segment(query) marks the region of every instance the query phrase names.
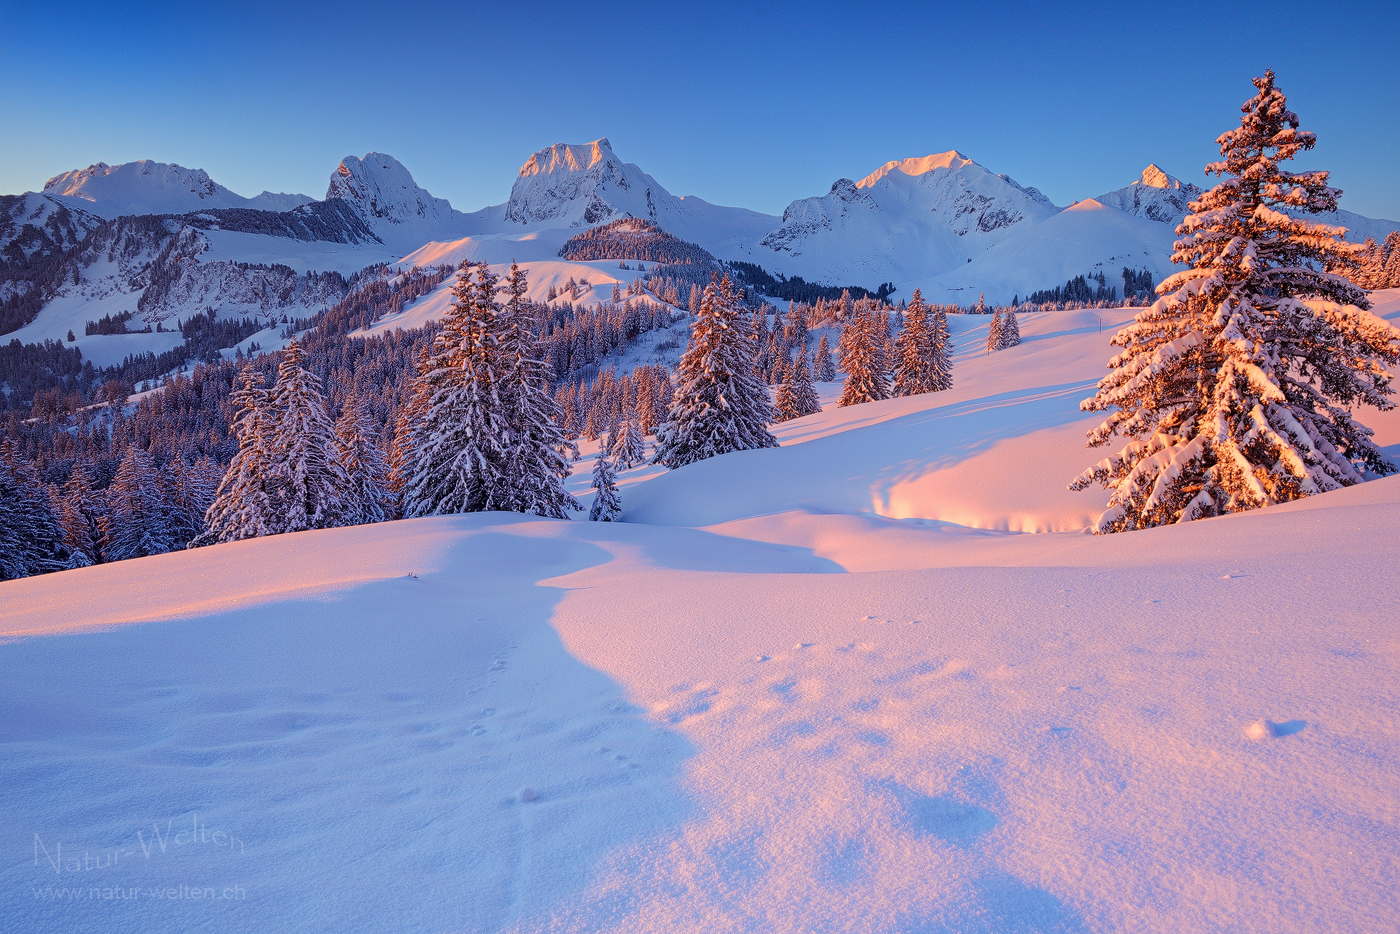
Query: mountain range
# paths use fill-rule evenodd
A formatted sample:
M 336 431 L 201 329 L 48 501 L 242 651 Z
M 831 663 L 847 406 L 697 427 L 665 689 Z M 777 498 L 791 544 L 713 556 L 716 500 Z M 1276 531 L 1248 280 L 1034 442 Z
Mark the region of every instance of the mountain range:
M 1006 302 L 1080 275 L 1102 273 L 1110 284 L 1120 281 L 1123 267 L 1148 270 L 1159 280 L 1170 273 L 1174 228 L 1201 190 L 1150 164 L 1132 184 L 1061 208 L 1033 187 L 989 170 L 956 150 L 886 163 L 860 180 L 838 179 L 825 194 L 793 201 L 780 217 L 671 193 L 652 176 L 616 155 L 606 137 L 582 145 L 557 144 L 534 153 L 521 166 L 506 202 L 466 214 L 422 188 L 398 160 L 378 152 L 343 159 L 331 173 L 324 198 L 266 192 L 247 199 L 216 183 L 205 171 L 149 161 L 93 166 L 56 175 L 38 192 L 0 197 L 0 302 L 29 301 L 0 320 L 7 331 L 28 320 L 19 337 L 29 340 L 60 336 L 103 314 L 140 309 L 148 323 L 227 305 L 233 313 L 277 312 L 239 280 L 249 265 L 290 269 L 295 275 L 335 271 L 345 277 L 373 263 L 425 263 L 472 256 L 490 262 L 556 262 L 563 242 L 582 229 L 627 216 L 644 218 L 723 259 L 755 263 L 772 273 L 829 285 L 894 286 L 898 298 L 920 287 L 932 300 Z M 1400 224 L 1340 211 L 1319 219 L 1346 227 L 1354 239 L 1382 238 Z M 183 287 L 163 290 L 157 303 L 147 293 L 151 266 L 178 239 L 180 262 L 154 278 L 183 277 Z M 106 245 L 105 252 L 78 247 L 94 238 Z M 319 289 L 295 291 L 323 301 Z

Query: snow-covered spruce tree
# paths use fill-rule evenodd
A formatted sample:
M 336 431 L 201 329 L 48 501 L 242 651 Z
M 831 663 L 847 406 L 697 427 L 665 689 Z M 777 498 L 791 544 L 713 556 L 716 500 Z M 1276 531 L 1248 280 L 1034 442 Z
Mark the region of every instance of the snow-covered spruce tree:
M 238 376 L 238 386 L 228 397 L 236 412 L 230 431 L 238 444 L 238 449 L 217 488 L 214 500 L 205 514 L 206 531 L 192 542 L 193 546 L 232 541 L 272 534 L 277 524 L 273 506 L 264 484 L 269 469 L 270 393 L 264 386 L 260 373 L 249 364 L 244 364 Z
M 528 290 L 527 274 L 513 262 L 504 289 L 509 298 L 501 310 L 499 347 L 504 363 L 504 391 L 512 433 L 506 468 L 510 486 L 499 509 L 553 518 L 567 518 L 570 511 L 581 508 L 576 499 L 564 489 L 577 448 L 565 435 L 564 414 L 550 392 L 545 367 L 537 352 L 536 335 L 525 296 Z
M 159 486 L 159 472 L 153 465 L 148 454 L 139 447 L 133 446 L 127 450 L 106 493 L 108 514 L 110 518 L 108 528 L 109 538 L 101 545 L 106 560 L 115 561 L 161 554 L 170 551 L 175 544 L 168 521 L 165 499 Z
M 513 266 L 507 306 L 497 301 L 499 279 L 485 265 L 463 261 L 453 303 L 414 384 L 422 417 L 412 430 L 403 512 L 407 517 L 495 510 L 512 511 L 561 518 L 579 505 L 563 488 L 571 446 L 564 436 L 559 410 L 547 390 L 541 363 L 533 357 L 534 340 L 523 311 L 524 273 Z
M 1002 315 L 1000 338 L 1000 348 L 1004 349 L 1019 345 L 1021 340 L 1017 315 L 1015 309 L 1007 309 Z
M 462 261 L 450 306 L 414 386 L 422 416 L 412 430 L 404 495 L 404 517 L 484 511 L 500 508 L 506 483 L 510 422 L 502 384 L 504 364 L 499 348 L 498 278 L 484 265 Z
M 654 462 L 673 469 L 717 455 L 749 449 L 776 447 L 778 443 L 766 427 L 776 418 L 766 387 L 753 376 L 754 349 L 733 296 L 729 279 L 714 275 L 704 291 L 687 348 L 678 367 L 678 383 L 667 420 L 659 427 Z
M 904 314 L 905 324 L 895 341 L 895 364 L 894 395 L 901 396 L 920 394 L 937 390 L 937 362 L 934 351 L 931 329 L 930 313 L 919 289 L 915 290 Z
M 349 485 L 345 492 L 347 524 L 365 524 L 385 521 L 389 497 L 386 487 L 387 468 L 381 450 L 374 437 L 374 430 L 363 404 L 357 397 L 353 396 L 345 401 L 342 413 L 335 426 L 337 460 L 348 477 Z
M 929 322 L 929 353 L 931 377 L 934 392 L 952 388 L 952 368 L 951 357 L 952 347 L 946 309 L 939 304 L 932 312 Z
M 27 463 L 12 450 L 8 441 L 0 440 L 0 581 L 16 579 L 68 567 L 69 556 L 61 541 L 62 532 L 53 514 L 47 494 Z
M 843 331 L 840 342 L 841 368 L 847 375 L 837 406 L 846 406 L 889 398 L 890 394 L 883 349 L 884 333 L 871 313 L 863 308 L 857 310 Z
M 1081 404 L 1085 411 L 1115 410 L 1089 436 L 1090 447 L 1105 444 L 1115 433 L 1130 439 L 1124 448 L 1084 472 L 1070 486 L 1080 490 L 1097 480 L 1113 493 L 1095 528 L 1100 532 L 1139 529 L 1261 507 L 1362 482 L 1364 469 L 1383 474 L 1395 471 L 1370 440 L 1371 431 L 1353 421 L 1351 411 L 1362 403 L 1389 410 L 1392 391 L 1386 365 L 1400 361 L 1400 332 L 1365 310 L 1365 292 L 1340 276 L 1320 270 L 1360 249 L 1342 239 L 1344 230 L 1290 216 L 1283 209 L 1304 213 L 1333 212 L 1339 192 L 1329 187 L 1327 172 L 1288 173 L 1278 165 L 1314 145 L 1315 135 L 1300 130 L 1269 72 L 1254 81 L 1259 93 L 1242 107 L 1242 125 L 1218 138 L 1224 159 L 1206 167 L 1226 179 L 1195 201 L 1179 229 L 1173 261 L 1190 266 L 1158 286 L 1159 299 L 1112 339 L 1123 351 L 1112 359 L 1095 397 Z
M 608 452 L 619 469 L 627 470 L 646 461 L 645 441 L 641 430 L 629 414 L 622 422 L 618 430 L 616 440 Z
M 989 328 L 986 346 L 987 353 L 995 352 L 1003 348 L 1003 320 L 1001 311 L 998 307 L 993 313 Z
M 777 393 L 778 421 L 785 421 L 820 412 L 821 407 L 812 383 L 805 353 L 799 352 L 789 369 L 787 378 Z
M 89 566 L 100 560 L 101 520 L 103 511 L 100 504 L 101 496 L 92 490 L 91 475 L 86 464 L 79 461 L 74 467 L 70 476 L 61 489 L 55 511 L 61 528 L 64 545 L 70 556 L 69 567 Z
M 813 365 L 813 376 L 816 381 L 825 382 L 836 381 L 836 371 L 827 334 L 823 333 L 818 343 Z
M 621 500 L 617 489 L 615 474 L 611 459 L 601 450 L 597 455 L 592 473 L 592 486 L 596 494 L 591 507 L 589 517 L 590 521 L 617 521 L 621 514 Z
M 304 368 L 305 354 L 294 338 L 281 353 L 277 381 L 269 396 L 269 419 L 268 466 L 264 481 L 275 515 L 268 524 L 271 533 L 330 528 L 354 522 L 358 505 L 350 499 L 353 489 L 350 477 L 338 459 L 335 429 L 328 415 L 319 377 Z

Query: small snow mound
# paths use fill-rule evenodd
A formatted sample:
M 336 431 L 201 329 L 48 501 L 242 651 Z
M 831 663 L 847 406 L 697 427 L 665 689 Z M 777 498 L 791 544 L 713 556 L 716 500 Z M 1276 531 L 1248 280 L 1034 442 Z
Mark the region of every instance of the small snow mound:
M 520 790 L 519 794 L 519 798 L 522 803 L 531 803 L 539 800 L 539 793 L 534 789 L 530 787 L 525 787 Z
M 1266 739 L 1290 736 L 1301 731 L 1306 725 L 1306 721 L 1294 720 L 1280 723 L 1262 718 L 1248 725 L 1245 730 L 1245 734 L 1250 740 L 1261 741 Z

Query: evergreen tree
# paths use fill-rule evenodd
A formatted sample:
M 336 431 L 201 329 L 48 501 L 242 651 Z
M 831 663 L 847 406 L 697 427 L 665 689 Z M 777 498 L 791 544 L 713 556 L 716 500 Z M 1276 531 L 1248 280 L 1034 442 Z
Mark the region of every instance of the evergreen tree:
M 986 350 L 989 353 L 1002 349 L 1003 343 L 1003 318 L 1000 308 L 994 310 L 987 337 Z
M 554 518 L 568 518 L 569 512 L 580 508 L 575 498 L 565 490 L 575 449 L 564 430 L 564 414 L 551 395 L 543 361 L 539 358 L 526 295 L 528 288 L 526 272 L 513 263 L 504 290 L 509 297 L 502 310 L 499 346 L 503 359 L 503 396 L 507 404 L 511 429 L 507 468 L 510 486 L 496 508 Z
M 787 368 L 787 377 L 779 389 L 777 397 L 778 421 L 786 421 L 822 411 L 812 383 L 805 353 L 799 353 L 792 365 Z
M 916 288 L 904 314 L 905 325 L 895 341 L 894 356 L 896 363 L 894 386 L 894 394 L 900 396 L 919 394 L 936 390 L 936 357 L 928 308 L 922 297 L 920 290 Z
M 645 442 L 641 432 L 630 415 L 622 421 L 615 443 L 607 450 L 619 469 L 627 470 L 646 461 Z
M 105 559 L 112 561 L 162 554 L 170 550 L 175 544 L 168 524 L 164 498 L 158 485 L 158 474 L 145 451 L 133 445 L 128 450 L 106 492 L 107 507 L 110 518 L 109 535 L 102 548 Z
M 423 414 L 412 433 L 411 471 L 405 487 L 404 510 L 406 517 L 499 509 L 562 518 L 578 504 L 562 487 L 569 473 L 570 444 L 564 436 L 561 413 L 548 391 L 541 362 L 535 358 L 533 338 L 524 308 L 525 273 L 514 266 L 505 290 L 510 297 L 504 306 L 497 301 L 499 279 L 483 264 L 462 263 L 453 302 L 415 386 Z
M 1334 212 L 1339 191 L 1329 187 L 1327 171 L 1289 173 L 1278 166 L 1315 143 L 1315 135 L 1297 130 L 1299 122 L 1269 72 L 1254 81 L 1258 94 L 1244 105 L 1241 125 L 1218 138 L 1223 158 L 1206 169 L 1226 179 L 1198 199 L 1181 225 L 1173 261 L 1189 267 L 1158 286 L 1159 299 L 1112 339 L 1123 351 L 1110 361 L 1111 372 L 1082 408 L 1089 411 L 1115 410 L 1089 436 L 1090 447 L 1105 444 L 1115 433 L 1131 439 L 1126 446 L 1079 476 L 1070 487 L 1079 490 L 1098 480 L 1113 493 L 1096 526 L 1099 533 L 1143 528 L 1261 507 L 1362 482 L 1364 468 L 1383 475 L 1395 471 L 1370 440 L 1370 430 L 1352 420 L 1352 410 L 1361 403 L 1390 410 L 1392 388 L 1386 366 L 1400 362 L 1400 331 L 1365 311 L 1365 292 L 1341 276 L 1320 270 L 1349 261 L 1361 247 L 1345 242 L 1342 229 L 1294 217 L 1284 212 Z
M 353 522 L 357 510 L 346 496 L 353 490 L 351 479 L 337 457 L 336 432 L 327 412 L 320 379 L 304 367 L 305 355 L 298 341 L 293 339 L 282 352 L 277 380 L 269 398 L 269 458 L 263 485 L 270 497 L 274 517 L 267 523 L 269 534 L 335 527 Z
M 1002 323 L 1000 337 L 1000 345 L 1001 349 L 1017 346 L 1021 341 L 1018 321 L 1016 311 L 1008 309 L 1002 314 Z
M 600 451 L 596 458 L 592 474 L 592 486 L 596 494 L 591 507 L 589 517 L 590 521 L 618 521 L 621 514 L 621 503 L 615 480 L 615 473 L 611 462 L 604 452 Z
M 885 399 L 890 395 L 884 360 L 883 334 L 872 313 L 862 308 L 856 312 L 843 331 L 840 343 L 841 367 L 847 374 L 838 406 L 846 406 Z
M 350 481 L 345 494 L 347 524 L 364 524 L 384 521 L 387 517 L 389 498 L 385 483 L 387 470 L 379 445 L 374 441 L 374 431 L 362 402 L 355 396 L 346 400 L 342 413 L 335 426 L 337 460 Z
M 57 498 L 56 509 L 64 545 L 70 556 L 70 567 L 88 566 L 100 560 L 101 518 L 102 512 L 98 495 L 94 493 L 90 474 L 86 464 L 76 464 L 68 480 L 63 486 Z
M 836 380 L 836 371 L 827 334 L 823 333 L 819 341 L 813 366 L 814 378 L 821 382 L 831 382 Z
M 263 385 L 261 374 L 246 362 L 238 375 L 238 387 L 230 395 L 229 400 L 236 413 L 230 430 L 238 443 L 238 450 L 225 472 L 205 517 L 206 531 L 192 543 L 198 545 L 231 541 L 271 534 L 277 522 L 264 481 L 269 469 L 270 417 L 270 393 Z
M 499 349 L 498 278 L 484 264 L 462 261 L 451 305 L 415 386 L 423 416 L 413 428 L 408 478 L 404 492 L 405 517 L 482 511 L 500 508 L 507 483 L 508 439 L 511 428 L 506 400 L 502 396 L 503 363 Z
M 655 462 L 674 469 L 699 460 L 735 451 L 778 446 L 767 426 L 776 417 L 765 386 L 753 377 L 754 348 L 733 295 L 729 279 L 715 274 L 704 292 L 693 324 L 690 342 L 680 362 L 678 386 L 666 422 L 659 428 Z
M 16 455 L 8 441 L 0 440 L 0 582 L 61 569 L 67 566 L 69 557 L 62 545 L 62 533 L 50 506 L 48 495 L 27 464 Z
M 1383 273 L 1383 288 L 1400 288 L 1400 231 L 1393 231 L 1386 236 L 1384 243 L 1387 256 Z
M 929 324 L 929 341 L 930 373 L 933 391 L 942 391 L 952 388 L 952 368 L 951 357 L 952 347 L 946 310 L 941 304 L 933 309 Z

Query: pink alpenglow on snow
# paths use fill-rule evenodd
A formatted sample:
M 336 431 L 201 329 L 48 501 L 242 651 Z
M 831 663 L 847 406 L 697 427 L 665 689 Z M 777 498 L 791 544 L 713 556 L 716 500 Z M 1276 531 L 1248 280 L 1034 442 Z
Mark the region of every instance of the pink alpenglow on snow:
M 709 458 L 669 472 L 643 465 L 618 474 L 625 522 L 581 522 L 495 513 L 429 518 L 259 538 L 0 584 L 0 775 L 8 857 L 0 870 L 0 915 L 11 930 L 781 931 L 1220 931 L 1385 930 L 1400 925 L 1395 858 L 1397 643 L 1399 478 L 1377 480 L 1270 509 L 1117 536 L 1079 535 L 1103 507 L 1104 493 L 1065 491 L 1093 417 L 1078 410 L 1129 310 L 1054 313 L 1023 315 L 1021 344 L 987 356 L 985 316 L 952 316 L 953 387 L 838 409 L 832 384 L 820 384 L 824 411 L 775 425 L 779 446 Z M 1371 420 L 1381 451 L 1400 453 L 1400 419 L 1391 411 Z M 587 508 L 594 443 L 588 443 L 568 485 Z M 1400 292 L 1377 294 L 1376 315 L 1400 318 Z M 201 897 L 148 894 L 199 885 Z

